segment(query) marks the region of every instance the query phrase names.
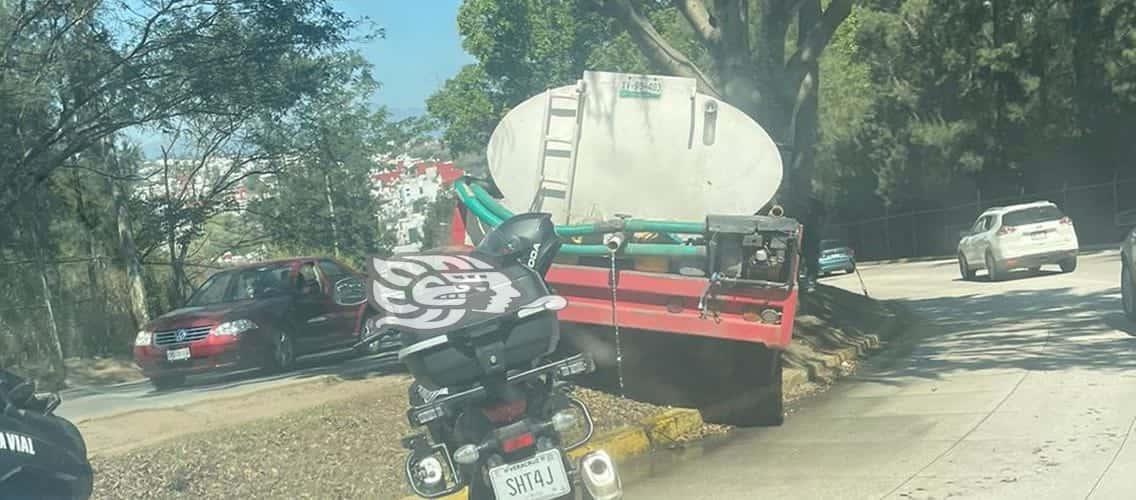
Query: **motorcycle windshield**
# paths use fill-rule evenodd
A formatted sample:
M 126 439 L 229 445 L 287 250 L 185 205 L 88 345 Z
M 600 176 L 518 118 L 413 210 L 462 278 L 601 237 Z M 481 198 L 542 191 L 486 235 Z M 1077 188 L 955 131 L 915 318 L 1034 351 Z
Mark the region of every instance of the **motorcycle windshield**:
M 545 283 L 535 271 L 515 261 L 500 261 L 495 258 L 467 250 L 405 254 L 385 258 L 373 257 L 368 262 L 368 300 L 381 314 L 374 325 L 423 334 L 445 334 L 498 318 L 515 315 L 524 316 L 546 310 L 560 310 L 566 305 L 566 300 L 552 294 Z

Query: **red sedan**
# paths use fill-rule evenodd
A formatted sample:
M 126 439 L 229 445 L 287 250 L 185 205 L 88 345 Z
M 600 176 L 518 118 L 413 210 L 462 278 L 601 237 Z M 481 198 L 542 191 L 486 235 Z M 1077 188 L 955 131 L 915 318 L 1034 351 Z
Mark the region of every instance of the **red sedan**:
M 156 388 L 162 389 L 182 384 L 187 375 L 217 370 L 259 367 L 280 371 L 291 368 L 297 356 L 349 346 L 359 339 L 366 306 L 338 306 L 332 297 L 335 283 L 358 274 L 335 260 L 326 258 L 297 258 L 247 265 L 219 272 L 210 277 L 192 296 L 184 307 L 172 311 L 148 323 L 135 339 L 134 356 L 137 363 Z

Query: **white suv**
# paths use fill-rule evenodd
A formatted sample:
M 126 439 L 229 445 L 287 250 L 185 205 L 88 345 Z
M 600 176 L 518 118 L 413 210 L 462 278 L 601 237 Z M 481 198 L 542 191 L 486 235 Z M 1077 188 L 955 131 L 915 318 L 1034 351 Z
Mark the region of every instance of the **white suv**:
M 1027 204 L 991 208 L 983 213 L 969 230 L 963 232 L 958 248 L 958 262 L 963 279 L 973 279 L 978 269 L 986 269 L 992 282 L 999 280 L 1010 270 L 1018 268 L 1028 268 L 1035 271 L 1045 264 L 1058 264 L 1063 272 L 1071 272 L 1076 269 L 1079 246 L 1073 222 L 1052 202 L 1036 202 Z

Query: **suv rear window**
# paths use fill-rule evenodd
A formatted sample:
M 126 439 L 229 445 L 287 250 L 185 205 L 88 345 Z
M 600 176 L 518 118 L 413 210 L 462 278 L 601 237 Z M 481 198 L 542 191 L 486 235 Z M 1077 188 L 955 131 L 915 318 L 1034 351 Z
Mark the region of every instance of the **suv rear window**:
M 1003 215 L 1002 222 L 1004 226 L 1018 226 L 1059 220 L 1065 216 L 1056 206 L 1038 206 L 1009 212 Z

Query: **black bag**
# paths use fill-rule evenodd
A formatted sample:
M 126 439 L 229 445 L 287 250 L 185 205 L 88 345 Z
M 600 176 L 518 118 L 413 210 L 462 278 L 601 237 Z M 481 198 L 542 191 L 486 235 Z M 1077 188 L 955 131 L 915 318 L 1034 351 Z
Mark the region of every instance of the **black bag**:
M 93 475 L 88 459 L 86 445 L 78 429 L 70 422 L 51 413 L 59 402 L 58 396 L 35 394 L 34 384 L 4 370 L 0 370 L 0 499 L 87 499 L 91 495 Z

